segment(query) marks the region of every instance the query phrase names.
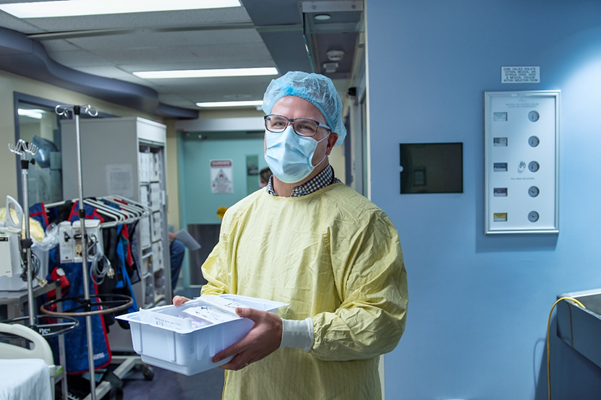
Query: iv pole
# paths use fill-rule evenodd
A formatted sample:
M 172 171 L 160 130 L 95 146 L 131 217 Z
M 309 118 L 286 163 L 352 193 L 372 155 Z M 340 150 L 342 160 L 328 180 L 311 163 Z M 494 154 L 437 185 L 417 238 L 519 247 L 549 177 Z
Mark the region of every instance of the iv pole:
M 83 180 L 82 169 L 81 146 L 81 138 L 79 125 L 79 120 L 81 112 L 81 106 L 73 106 L 72 111 L 74 115 L 75 123 L 77 157 L 78 183 L 78 191 L 79 205 L 78 214 L 80 225 L 82 249 L 82 266 L 84 289 L 84 298 L 87 303 L 90 299 L 89 282 L 88 270 L 87 266 L 88 262 L 87 258 L 88 254 L 88 239 L 86 234 L 85 219 L 85 206 L 83 200 Z M 90 378 L 90 387 L 92 400 L 96 400 L 95 386 L 95 370 L 93 356 L 93 348 L 92 325 L 91 315 L 86 315 L 86 333 L 88 348 L 88 363 Z M 84 107 L 84 112 L 93 117 L 98 115 L 97 111 L 89 105 Z M 58 115 L 67 115 L 69 110 L 66 108 L 62 109 L 57 105 L 55 110 Z M 85 310 L 90 311 L 91 309 Z
M 82 247 L 82 265 L 84 288 L 84 297 L 87 302 L 90 298 L 89 288 L 88 263 L 88 243 L 85 225 L 85 206 L 83 200 L 83 179 L 82 170 L 81 147 L 81 137 L 79 129 L 79 119 L 81 110 L 81 106 L 74 106 L 73 111 L 75 120 L 77 155 L 79 205 L 78 213 L 80 224 Z M 88 361 L 90 380 L 90 387 L 92 400 L 96 400 L 95 385 L 95 370 L 93 356 L 93 344 L 91 319 L 91 315 L 86 315 L 86 331 L 88 347 Z M 88 106 L 83 110 L 91 116 L 97 116 L 97 111 Z
M 78 178 L 79 209 L 78 214 L 80 225 L 82 249 L 82 265 L 84 292 L 83 302 L 77 297 L 64 298 L 46 303 L 40 308 L 44 313 L 59 316 L 86 316 L 86 332 L 88 351 L 88 363 L 90 379 L 90 399 L 97 400 L 95 376 L 95 369 L 93 355 L 92 316 L 110 313 L 126 309 L 133 304 L 132 298 L 128 296 L 115 294 L 93 295 L 98 301 L 93 303 L 90 298 L 88 266 L 88 241 L 85 224 L 86 217 L 83 195 L 83 170 L 80 127 L 80 116 L 82 111 L 93 117 L 98 116 L 98 111 L 90 105 L 84 106 L 73 106 L 72 109 L 58 104 L 54 111 L 60 116 L 68 116 L 69 111 L 73 112 L 75 123 Z M 69 310 L 58 312 L 50 311 L 50 306 L 68 300 L 79 302 L 81 304 Z M 102 298 L 109 299 L 103 302 Z M 97 310 L 91 309 L 98 306 Z M 81 309 L 85 311 L 76 311 Z
M 30 326 L 34 326 L 35 322 L 33 302 L 34 302 L 33 293 L 31 282 L 33 277 L 32 275 L 31 240 L 29 214 L 28 187 L 28 171 L 30 160 L 29 161 L 26 156 L 21 161 L 23 187 L 23 205 L 25 221 L 24 228 L 25 226 L 25 240 L 24 240 L 26 256 L 26 267 L 28 286 L 28 300 L 29 322 Z M 35 145 L 31 144 L 25 152 L 35 155 L 38 149 Z M 35 158 L 30 161 L 33 163 Z
M 25 267 L 28 286 L 28 318 L 30 327 L 35 327 L 36 323 L 34 309 L 34 300 L 31 282 L 33 278 L 31 250 L 32 242 L 30 231 L 29 215 L 28 188 L 28 177 L 29 165 L 35 163 L 35 158 L 29 159 L 28 155 L 35 156 L 38 150 L 37 146 L 32 143 L 28 143 L 20 139 L 14 147 L 9 144 L 9 150 L 21 157 L 22 184 L 23 192 L 22 190 L 25 235 L 21 242 L 20 248 L 22 253 L 25 253 Z M 41 280 L 42 286 L 47 283 Z M 11 212 L 7 208 L 7 213 Z
M 19 139 L 15 145 L 8 145 L 10 151 L 21 157 L 22 191 L 23 207 L 18 206 L 22 212 L 24 232 L 20 230 L 18 234 L 20 238 L 23 232 L 25 237 L 20 240 L 19 251 L 20 261 L 23 261 L 23 268 L 25 272 L 26 277 L 20 276 L 27 281 L 28 315 L 24 317 L 19 317 L 1 322 L 8 323 L 18 323 L 26 320 L 30 323 L 26 326 L 38 333 L 45 338 L 59 336 L 59 359 L 61 364 L 64 365 L 64 339 L 62 335 L 74 329 L 79 325 L 79 321 L 70 316 L 58 316 L 58 318 L 68 321 L 62 323 L 55 319 L 49 323 L 40 322 L 45 319 L 51 319 L 46 315 L 36 315 L 34 308 L 33 279 L 35 278 L 40 286 L 43 287 L 48 283 L 45 278 L 37 276 L 40 271 L 33 271 L 32 249 L 33 243 L 31 236 L 29 209 L 29 188 L 28 184 L 29 166 L 35 164 L 35 156 L 39 148 L 32 143 Z M 63 398 L 67 399 L 67 383 L 66 372 L 63 372 L 62 381 Z M 7 213 L 11 213 L 7 202 Z M 17 203 L 12 199 L 13 205 Z M 23 260 L 23 254 L 25 255 L 25 259 Z M 30 159 L 27 154 L 31 155 Z
M 33 265 L 32 249 L 33 243 L 31 235 L 31 229 L 29 213 L 29 193 L 28 178 L 30 165 L 35 164 L 35 156 L 39 148 L 32 143 L 19 139 L 14 146 L 9 144 L 9 150 L 21 157 L 22 189 L 23 207 L 21 207 L 23 214 L 24 235 L 20 242 L 20 252 L 26 256 L 21 258 L 26 276 L 21 278 L 27 280 L 28 296 L 28 315 L 24 317 L 19 317 L 3 321 L 5 323 L 13 323 L 27 320 L 29 323 L 28 327 L 36 331 L 45 338 L 62 335 L 76 328 L 79 323 L 75 318 L 68 316 L 59 316 L 69 322 L 61 323 L 54 321 L 48 324 L 38 322 L 43 319 L 50 319 L 43 315 L 37 315 L 34 309 L 33 280 L 36 279 L 39 285 L 43 288 L 48 283 L 45 278 L 36 275 L 41 271 L 36 271 Z M 28 158 L 27 154 L 31 155 L 31 159 Z

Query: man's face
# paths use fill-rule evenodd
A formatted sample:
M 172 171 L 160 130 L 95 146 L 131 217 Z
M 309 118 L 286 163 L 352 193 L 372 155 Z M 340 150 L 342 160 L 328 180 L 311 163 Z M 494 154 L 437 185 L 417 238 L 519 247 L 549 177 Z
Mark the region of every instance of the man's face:
M 310 102 L 295 96 L 286 96 L 279 99 L 272 108 L 271 113 L 287 117 L 291 119 L 302 118 L 312 119 L 321 123 L 327 125 L 324 117 L 317 107 Z M 338 135 L 332 132 L 327 139 L 319 143 L 312 159 L 312 164 L 315 165 L 322 160 L 324 156 L 329 155 L 336 142 Z M 314 140 L 318 141 L 326 137 L 329 131 L 326 128 L 319 127 L 315 136 L 303 140 Z M 266 152 L 266 144 L 264 140 L 264 148 Z

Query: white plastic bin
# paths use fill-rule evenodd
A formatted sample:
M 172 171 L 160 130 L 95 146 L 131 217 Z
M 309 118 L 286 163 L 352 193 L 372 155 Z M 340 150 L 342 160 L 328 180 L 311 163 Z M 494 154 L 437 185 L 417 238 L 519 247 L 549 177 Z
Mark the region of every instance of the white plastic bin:
M 217 367 L 230 361 L 232 357 L 228 358 L 217 363 L 212 363 L 213 356 L 244 337 L 254 324 L 251 320 L 245 318 L 219 323 L 210 324 L 201 327 L 185 326 L 173 326 L 170 321 L 182 321 L 178 317 L 184 315 L 183 311 L 187 308 L 203 306 L 212 306 L 201 298 L 190 301 L 181 306 L 177 307 L 170 305 L 128 314 L 116 318 L 130 322 L 130 325 L 134 352 L 141 355 L 142 362 L 186 375 L 191 375 Z M 243 296 L 226 294 L 219 297 L 234 301 L 255 309 L 272 312 L 288 304 Z
M 28 285 L 27 281 L 23 281 L 20 276 L 24 270 L 19 265 L 12 265 L 12 276 L 0 276 L 0 291 L 23 291 L 28 289 Z M 40 269 L 37 275 L 44 280 L 48 273 L 48 262 L 49 252 L 43 249 L 34 243 L 32 247 L 32 261 L 34 256 L 37 256 L 40 262 Z M 32 281 L 32 288 L 36 288 L 38 285 L 38 281 L 34 278 Z M 0 260 L 0 262 L 12 264 L 10 257 L 8 260 Z

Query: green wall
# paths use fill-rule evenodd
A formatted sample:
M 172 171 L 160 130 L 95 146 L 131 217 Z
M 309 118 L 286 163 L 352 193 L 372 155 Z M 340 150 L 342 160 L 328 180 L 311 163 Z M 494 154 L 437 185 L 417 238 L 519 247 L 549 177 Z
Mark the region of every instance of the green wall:
M 263 135 L 241 133 L 237 134 L 227 133 L 204 134 L 188 133 L 178 133 L 178 160 L 179 168 L 181 223 L 183 228 L 190 224 L 210 224 L 221 223 L 216 212 L 219 207 L 229 207 L 246 196 L 249 191 L 258 190 L 259 177 L 256 175 L 256 185 L 252 188 L 252 180 L 247 177 L 246 159 L 247 155 L 257 155 L 259 162 L 259 170 L 267 166 L 263 156 Z M 231 159 L 233 163 L 233 182 L 234 192 L 230 194 L 211 194 L 210 161 L 216 159 Z

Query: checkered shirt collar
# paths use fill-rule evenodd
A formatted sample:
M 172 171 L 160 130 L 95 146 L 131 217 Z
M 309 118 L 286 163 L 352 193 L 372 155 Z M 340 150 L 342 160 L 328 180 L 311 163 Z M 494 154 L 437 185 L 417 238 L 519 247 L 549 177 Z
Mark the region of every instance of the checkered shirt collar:
M 332 184 L 341 182 L 339 179 L 334 177 L 334 171 L 332 166 L 329 165 L 317 175 L 307 182 L 301 185 L 296 187 L 292 190 L 291 197 L 299 197 L 307 195 L 326 187 Z M 273 174 L 269 180 L 268 184 L 266 187 L 267 192 L 272 195 L 278 196 L 273 187 Z

